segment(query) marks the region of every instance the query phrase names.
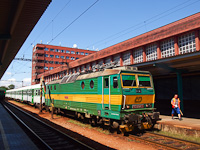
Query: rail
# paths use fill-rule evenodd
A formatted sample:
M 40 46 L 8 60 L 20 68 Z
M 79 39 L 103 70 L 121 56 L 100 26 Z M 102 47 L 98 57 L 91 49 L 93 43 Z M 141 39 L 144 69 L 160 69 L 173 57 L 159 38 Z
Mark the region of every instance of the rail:
M 36 118 L 32 116 L 26 112 L 9 103 L 4 102 L 3 104 L 6 109 L 10 112 L 21 125 L 23 125 L 23 128 L 28 131 L 30 137 L 37 140 L 36 144 L 39 148 L 46 149 L 76 149 L 83 150 L 87 149 L 89 150 L 94 149 L 87 145 L 75 139 L 64 133 L 63 133 L 47 124 Z M 38 145 L 37 143 L 38 141 Z

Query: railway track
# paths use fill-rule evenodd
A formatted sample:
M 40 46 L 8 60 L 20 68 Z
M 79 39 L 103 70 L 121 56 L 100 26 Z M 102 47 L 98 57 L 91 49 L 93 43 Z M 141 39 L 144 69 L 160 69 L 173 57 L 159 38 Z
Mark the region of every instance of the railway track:
M 62 149 L 79 150 L 91 150 L 94 149 L 88 146 L 89 145 L 84 144 L 69 136 L 61 132 L 45 123 L 38 119 L 32 116 L 24 111 L 9 103 L 5 102 L 3 102 L 4 107 L 18 120 L 23 127 L 27 131 L 38 147 L 40 149 L 49 149 L 58 150 Z
M 154 144 L 163 148 L 163 149 L 167 149 L 184 150 L 200 150 L 200 144 L 195 142 L 188 141 L 176 138 L 163 135 L 155 133 L 149 132 L 148 132 L 144 133 L 144 134 L 140 136 L 130 135 L 129 137 L 132 139 L 138 139 L 145 142 L 150 142 L 148 143 Z

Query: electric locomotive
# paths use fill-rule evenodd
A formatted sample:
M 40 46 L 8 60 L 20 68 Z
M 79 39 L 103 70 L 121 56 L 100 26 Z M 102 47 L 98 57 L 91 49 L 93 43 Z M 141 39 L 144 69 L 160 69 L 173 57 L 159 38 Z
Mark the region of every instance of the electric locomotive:
M 45 104 L 48 108 L 52 106 L 58 111 L 62 111 L 66 113 L 74 114 L 76 117 L 84 119 L 89 119 L 92 124 L 96 124 L 100 122 L 113 127 L 114 128 L 118 128 L 124 132 L 128 132 L 134 130 L 135 128 L 144 129 L 148 129 L 152 127 L 156 122 L 159 118 L 159 112 L 155 112 L 154 104 L 155 100 L 155 93 L 153 84 L 152 75 L 147 71 L 139 71 L 135 68 L 131 67 L 118 67 L 120 68 L 107 69 L 100 71 L 91 73 L 83 74 L 78 73 L 64 76 L 61 80 L 54 81 L 50 82 L 46 85 Z

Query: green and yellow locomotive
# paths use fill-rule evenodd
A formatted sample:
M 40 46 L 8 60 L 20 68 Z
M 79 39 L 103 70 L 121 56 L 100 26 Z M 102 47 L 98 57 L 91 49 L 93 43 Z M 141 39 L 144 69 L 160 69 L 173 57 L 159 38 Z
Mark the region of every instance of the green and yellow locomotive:
M 159 113 L 154 111 L 155 110 L 154 105 L 155 95 L 152 77 L 150 73 L 146 71 L 139 71 L 132 67 L 118 67 L 120 68 L 107 69 L 100 71 L 91 73 L 83 74 L 76 73 L 78 74 L 67 75 L 61 80 L 54 81 L 50 82 L 46 85 L 47 89 L 45 96 L 45 105 L 49 107 L 53 105 L 56 110 L 74 114 L 74 115 L 83 119 L 88 119 L 94 124 L 101 122 L 114 128 L 119 128 L 121 131 L 126 132 L 134 130 L 135 128 L 144 129 L 148 129 L 152 127 L 156 122 L 159 118 Z

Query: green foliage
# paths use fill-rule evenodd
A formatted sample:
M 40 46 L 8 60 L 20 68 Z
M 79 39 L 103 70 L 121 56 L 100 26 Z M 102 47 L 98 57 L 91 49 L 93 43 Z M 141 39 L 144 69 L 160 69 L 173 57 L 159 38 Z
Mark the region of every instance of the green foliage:
M 15 87 L 16 86 L 12 84 L 7 87 L 10 89 L 14 89 Z
M 8 90 L 8 87 L 4 86 L 1 86 L 0 89 L 5 91 Z

